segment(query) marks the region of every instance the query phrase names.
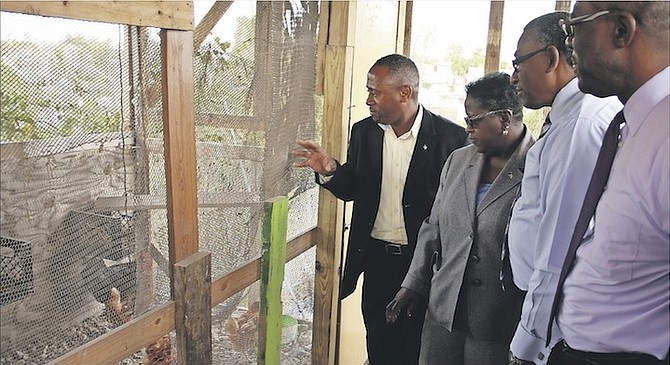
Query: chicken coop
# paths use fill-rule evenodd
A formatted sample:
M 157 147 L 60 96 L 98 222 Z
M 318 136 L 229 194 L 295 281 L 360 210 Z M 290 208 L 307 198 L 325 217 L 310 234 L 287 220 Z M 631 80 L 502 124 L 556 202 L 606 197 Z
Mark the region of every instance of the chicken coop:
M 259 255 L 264 202 L 278 196 L 289 197 L 287 233 L 292 261 L 287 264 L 283 309 L 295 332 L 286 342 L 286 356 L 302 359 L 311 351 L 311 334 L 314 267 L 313 230 L 316 225 L 318 191 L 310 173 L 291 168 L 290 149 L 297 137 L 317 138 L 318 99 L 315 90 L 319 2 L 212 2 L 199 26 L 194 26 L 192 2 L 40 2 L 2 2 L 2 8 L 28 24 L 36 17 L 50 16 L 42 31 L 83 27 L 108 36 L 100 40 L 71 35 L 55 43 L 40 39 L 2 40 L 2 225 L 2 363 L 48 363 L 83 345 L 92 346 L 88 357 L 74 356 L 79 363 L 176 363 L 177 353 L 173 297 L 172 266 L 198 252 L 208 252 L 211 262 L 211 280 L 213 346 L 231 348 L 229 352 L 215 351 L 214 363 L 256 362 L 257 315 L 256 259 Z M 125 324 L 129 332 L 118 334 L 118 349 L 95 349 L 95 339 L 111 337 Z M 223 40 L 209 32 L 218 22 L 234 23 L 232 38 Z M 234 6 L 241 17 L 223 17 Z
M 258 347 L 263 320 L 263 260 L 268 208 L 279 197 L 286 201 L 285 253 L 281 291 L 281 364 L 343 364 L 342 351 L 364 351 L 364 335 L 348 336 L 346 311 L 359 312 L 359 301 L 339 302 L 339 278 L 347 233 L 348 205 L 319 189 L 310 170 L 292 168 L 295 139 L 313 139 L 340 161 L 346 160 L 347 135 L 352 123 L 366 115 L 363 99 L 365 70 L 381 55 L 392 53 L 410 54 L 414 2 L 299 1 L 1 1 L 2 9 L 0 183 L 0 321 L 0 364 L 243 364 L 266 363 Z M 481 1 L 484 20 L 488 15 L 483 72 L 500 69 L 500 46 L 504 1 Z M 550 1 L 552 8 L 569 10 L 570 1 Z

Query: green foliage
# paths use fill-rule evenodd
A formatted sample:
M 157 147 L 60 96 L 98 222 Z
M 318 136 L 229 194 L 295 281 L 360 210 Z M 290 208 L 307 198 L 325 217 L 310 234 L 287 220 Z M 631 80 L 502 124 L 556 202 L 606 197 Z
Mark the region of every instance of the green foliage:
M 460 45 L 456 44 L 450 46 L 445 60 L 451 64 L 452 72 L 456 75 L 462 77 L 466 77 L 470 68 L 483 65 L 484 61 L 484 54 L 482 48 L 477 48 L 473 53 L 468 56 L 463 56 L 464 48 Z
M 2 121 L 2 142 L 12 142 L 68 136 L 78 133 L 98 133 L 119 130 L 121 118 L 118 51 L 108 43 L 77 37 L 69 37 L 62 41 L 54 44 L 42 44 L 11 40 L 2 42 L 2 57 L 0 63 L 2 78 L 2 98 L 1 109 Z
M 234 115 L 251 115 L 252 111 L 251 86 L 253 75 L 254 44 L 253 39 L 254 30 L 253 25 L 253 18 L 242 17 L 237 20 L 238 26 L 235 32 L 235 46 L 231 51 L 231 43 L 216 37 L 211 41 L 204 42 L 195 53 L 194 61 L 195 79 L 195 107 L 197 112 Z
M 2 65 L 0 68 L 0 85 L 2 85 L 1 102 L 0 124 L 1 140 L 3 141 L 24 140 L 36 138 L 37 133 L 34 116 L 29 111 L 29 103 L 26 97 L 28 86 L 18 75 Z

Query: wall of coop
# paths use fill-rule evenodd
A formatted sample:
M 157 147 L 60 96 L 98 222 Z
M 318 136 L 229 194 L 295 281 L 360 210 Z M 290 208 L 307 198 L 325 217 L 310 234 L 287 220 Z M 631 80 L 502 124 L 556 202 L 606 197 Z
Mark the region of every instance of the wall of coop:
M 109 35 L 107 40 L 94 39 L 75 31 L 54 43 L 31 39 L 2 39 L 2 138 L 0 147 L 2 267 L 1 348 L 2 362 L 46 363 L 171 301 L 170 266 L 179 259 L 171 251 L 170 228 L 189 218 L 169 213 L 170 168 L 184 161 L 170 162 L 164 104 L 166 99 L 161 60 L 161 28 L 98 23 L 96 33 Z M 224 12 L 217 3 L 203 21 L 219 15 L 205 36 L 193 42 L 194 176 L 197 186 L 197 216 L 196 249 L 210 252 L 213 281 L 243 266 L 259 254 L 262 202 L 278 195 L 289 196 L 289 241 L 315 227 L 318 192 L 311 174 L 290 168 L 289 149 L 296 137 L 318 139 L 318 101 L 315 97 L 316 45 L 319 15 L 318 2 L 267 3 L 236 2 Z M 288 264 L 283 295 L 287 320 L 296 333 L 286 341 L 285 355 L 303 359 L 310 349 L 313 300 L 314 248 Z M 212 308 L 217 363 L 228 363 L 233 356 L 255 360 L 255 349 L 245 336 L 258 337 L 257 328 L 249 325 L 258 294 L 254 284 Z M 173 332 L 148 345 L 143 355 L 133 354 L 124 363 L 173 359 Z M 60 29 L 90 28 L 91 24 L 77 20 L 55 19 L 11 13 L 27 22 L 47 20 Z M 219 22 L 236 23 L 231 33 L 211 31 Z M 225 17 L 230 8 L 243 15 Z

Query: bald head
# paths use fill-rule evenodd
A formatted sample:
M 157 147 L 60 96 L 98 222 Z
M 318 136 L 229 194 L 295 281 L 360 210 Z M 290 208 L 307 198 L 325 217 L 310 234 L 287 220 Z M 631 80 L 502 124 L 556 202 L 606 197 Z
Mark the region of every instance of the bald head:
M 636 90 L 654 76 L 670 65 L 669 47 L 670 35 L 669 23 L 670 3 L 666 1 L 642 2 L 620 2 L 576 1 L 571 18 L 579 20 L 572 23 L 573 36 L 568 39 L 573 48 L 577 61 L 577 71 L 580 89 L 598 96 L 616 95 L 624 104 Z

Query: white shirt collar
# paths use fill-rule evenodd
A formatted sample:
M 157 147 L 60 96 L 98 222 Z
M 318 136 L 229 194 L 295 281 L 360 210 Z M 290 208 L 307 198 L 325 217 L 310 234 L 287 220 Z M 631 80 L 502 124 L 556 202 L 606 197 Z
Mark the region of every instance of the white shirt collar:
M 422 105 L 420 103 L 419 105 L 419 109 L 412 126 L 410 130 L 402 136 L 408 135 L 407 134 L 409 133 L 416 138 L 417 138 L 421 125 L 423 117 L 423 113 L 424 109 Z M 385 131 L 392 127 L 389 125 L 379 123 L 377 124 Z M 402 137 L 401 135 L 399 138 Z

